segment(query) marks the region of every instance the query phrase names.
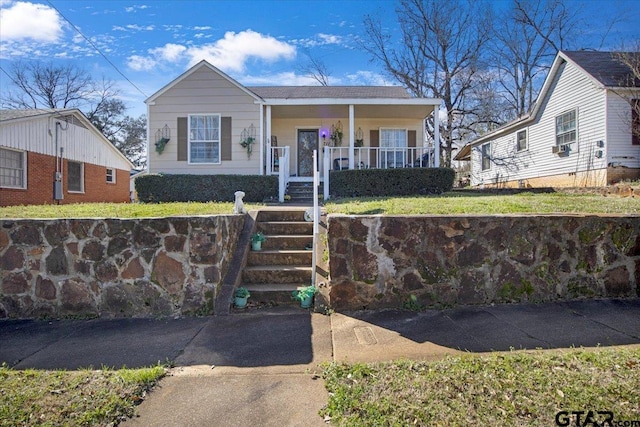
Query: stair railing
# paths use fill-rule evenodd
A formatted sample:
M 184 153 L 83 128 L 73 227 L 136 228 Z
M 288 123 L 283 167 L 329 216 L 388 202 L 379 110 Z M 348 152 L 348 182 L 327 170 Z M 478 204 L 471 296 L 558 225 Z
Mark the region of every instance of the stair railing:
M 311 285 L 316 286 L 316 277 L 317 247 L 319 232 L 319 227 L 320 211 L 318 199 L 319 176 L 318 159 L 318 151 L 314 149 L 313 154 L 313 228 L 312 259 Z

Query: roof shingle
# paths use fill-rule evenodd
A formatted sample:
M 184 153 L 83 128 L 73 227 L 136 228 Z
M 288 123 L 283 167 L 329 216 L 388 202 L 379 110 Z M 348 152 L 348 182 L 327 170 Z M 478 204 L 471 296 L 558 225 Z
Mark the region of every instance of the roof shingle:
M 403 88 L 398 86 L 255 86 L 246 88 L 251 91 L 263 99 L 302 99 L 315 98 L 362 99 L 381 98 L 398 99 L 411 98 L 410 94 Z
M 606 87 L 636 87 L 640 86 L 640 80 L 634 77 L 629 67 L 620 62 L 620 55 L 631 55 L 636 58 L 640 57 L 640 52 L 611 52 L 589 51 L 562 51 L 565 55 L 588 73 Z

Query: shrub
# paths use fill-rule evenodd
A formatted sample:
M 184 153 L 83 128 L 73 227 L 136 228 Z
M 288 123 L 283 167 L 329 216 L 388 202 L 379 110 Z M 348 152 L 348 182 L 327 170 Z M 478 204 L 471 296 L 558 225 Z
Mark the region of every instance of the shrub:
M 248 175 L 189 175 L 151 174 L 138 177 L 135 181 L 135 185 L 139 200 L 146 203 L 161 202 L 186 202 L 235 201 L 235 191 L 241 191 L 245 192 L 244 202 L 261 202 L 269 198 L 278 198 L 278 178 L 274 176 Z
M 455 176 L 454 170 L 449 168 L 400 168 L 396 169 L 365 169 L 330 171 L 330 195 L 337 197 L 390 196 L 429 194 L 441 194 L 452 189 Z

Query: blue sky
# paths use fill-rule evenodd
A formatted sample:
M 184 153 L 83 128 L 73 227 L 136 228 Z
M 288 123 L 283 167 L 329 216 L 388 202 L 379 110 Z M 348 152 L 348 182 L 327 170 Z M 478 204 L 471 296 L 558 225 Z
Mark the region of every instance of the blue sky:
M 269 0 L 231 1 L 95 0 L 91 1 L 73 0 L 0 0 L 0 66 L 6 70 L 18 59 L 35 59 L 73 62 L 89 71 L 95 79 L 107 78 L 116 81 L 132 116 L 145 113 L 144 99 L 202 59 L 206 59 L 242 83 L 248 85 L 308 85 L 316 82 L 300 73 L 299 65 L 307 61 L 306 53 L 323 60 L 329 69 L 331 85 L 377 85 L 394 84 L 378 64 L 369 62 L 369 56 L 358 47 L 357 40 L 363 36 L 363 19 L 366 14 L 378 14 L 390 28 L 394 28 L 396 2 L 387 0 L 297 1 L 273 1 Z M 623 19 L 615 25 L 602 48 L 615 48 L 622 42 L 640 38 L 640 17 L 637 0 L 571 2 L 585 11 L 584 47 L 599 47 L 601 35 L 605 33 L 607 20 L 616 13 L 622 13 Z M 68 20 L 93 42 L 138 89 L 128 82 L 70 25 Z M 0 71 L 0 90 L 6 90 L 8 83 L 6 75 Z M 501 9 L 508 3 L 503 1 L 493 1 L 494 8 Z

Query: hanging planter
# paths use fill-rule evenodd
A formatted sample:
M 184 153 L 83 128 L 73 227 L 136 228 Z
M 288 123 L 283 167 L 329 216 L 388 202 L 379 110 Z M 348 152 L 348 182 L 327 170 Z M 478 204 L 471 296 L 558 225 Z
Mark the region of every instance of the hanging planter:
M 255 128 L 252 123 L 249 128 L 244 129 L 241 134 L 241 140 L 240 145 L 245 149 L 247 153 L 248 159 L 250 159 L 256 139 L 256 132 Z
M 164 150 L 166 145 L 170 140 L 170 128 L 165 124 L 164 128 L 158 130 L 155 135 L 156 142 L 155 143 L 155 149 L 158 154 L 162 154 Z

